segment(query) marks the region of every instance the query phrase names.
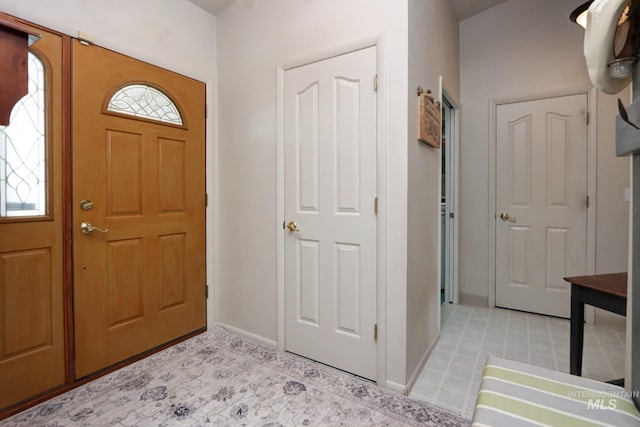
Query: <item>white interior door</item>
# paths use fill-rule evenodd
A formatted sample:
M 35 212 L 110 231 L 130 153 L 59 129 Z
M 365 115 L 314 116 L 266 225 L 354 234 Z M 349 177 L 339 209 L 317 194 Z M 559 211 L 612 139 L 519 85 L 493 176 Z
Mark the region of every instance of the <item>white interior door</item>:
M 367 378 L 375 379 L 376 368 L 374 329 L 376 321 L 376 224 L 375 200 L 377 193 L 376 95 L 373 82 L 376 70 L 376 49 L 372 47 L 286 71 L 285 76 L 285 223 L 295 222 L 296 227 L 285 228 L 285 349 L 290 351 Z
M 501 105 L 497 107 L 496 218 L 496 306 L 562 317 L 570 317 L 570 287 L 562 277 L 586 274 L 587 230 L 587 95 L 582 94 Z

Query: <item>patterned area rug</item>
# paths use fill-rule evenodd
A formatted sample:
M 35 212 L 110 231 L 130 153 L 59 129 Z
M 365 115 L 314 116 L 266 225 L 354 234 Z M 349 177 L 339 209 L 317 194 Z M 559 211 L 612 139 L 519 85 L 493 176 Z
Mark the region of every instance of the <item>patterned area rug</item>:
M 279 352 L 273 348 L 245 340 L 220 328 L 214 329 L 126 367 L 0 422 L 0 426 L 258 426 L 469 426 L 469 421 L 444 410 L 402 396 L 356 377 L 291 354 Z

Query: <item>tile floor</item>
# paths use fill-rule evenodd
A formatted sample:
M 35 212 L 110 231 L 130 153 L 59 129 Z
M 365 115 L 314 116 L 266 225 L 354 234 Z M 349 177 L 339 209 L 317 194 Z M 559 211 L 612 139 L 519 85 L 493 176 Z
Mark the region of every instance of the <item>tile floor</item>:
M 491 354 L 565 372 L 569 372 L 569 324 L 568 320 L 502 309 L 462 305 L 444 304 L 441 336 L 411 392 L 410 397 L 452 410 L 466 418 L 471 418 L 481 379 L 482 370 L 487 356 Z M 584 350 L 582 375 L 589 378 L 605 381 L 624 377 L 625 328 L 609 326 L 594 326 L 585 324 Z

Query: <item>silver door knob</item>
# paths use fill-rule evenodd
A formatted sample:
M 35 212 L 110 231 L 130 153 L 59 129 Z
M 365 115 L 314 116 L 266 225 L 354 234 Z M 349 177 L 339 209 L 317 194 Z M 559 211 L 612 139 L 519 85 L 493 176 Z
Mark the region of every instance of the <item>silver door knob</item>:
M 94 231 L 97 231 L 102 233 L 106 233 L 110 230 L 106 229 L 102 229 L 94 226 L 88 222 L 84 222 L 80 224 L 80 232 L 84 234 L 90 234 Z
M 516 217 L 513 217 L 508 214 L 509 213 L 504 212 L 502 213 L 501 213 L 499 217 L 504 221 L 507 221 L 515 223 L 516 221 Z

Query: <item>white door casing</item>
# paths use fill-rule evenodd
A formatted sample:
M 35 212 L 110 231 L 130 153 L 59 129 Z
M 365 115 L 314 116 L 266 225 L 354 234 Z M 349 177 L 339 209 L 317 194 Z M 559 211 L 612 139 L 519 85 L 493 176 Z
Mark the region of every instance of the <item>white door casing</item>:
M 585 274 L 587 261 L 587 95 L 581 94 L 498 105 L 496 117 L 496 306 L 569 318 L 570 310 L 570 288 L 562 277 Z
M 458 108 L 441 88 L 442 97 L 444 128 L 444 138 L 445 142 L 443 148 L 445 156 L 444 165 L 445 169 L 443 190 L 446 201 L 444 239 L 444 250 L 441 256 L 445 259 L 443 272 L 445 283 L 445 302 L 458 304 L 459 300 L 458 287 L 458 210 L 458 173 L 459 167 Z
M 285 258 L 285 349 L 367 378 L 376 379 L 376 349 L 374 330 L 376 321 L 377 241 L 377 221 L 375 209 L 377 182 L 376 96 L 373 82 L 376 69 L 376 47 L 371 47 L 285 71 L 284 80 L 284 210 L 286 222 L 294 221 L 300 231 L 291 231 L 283 226 Z

